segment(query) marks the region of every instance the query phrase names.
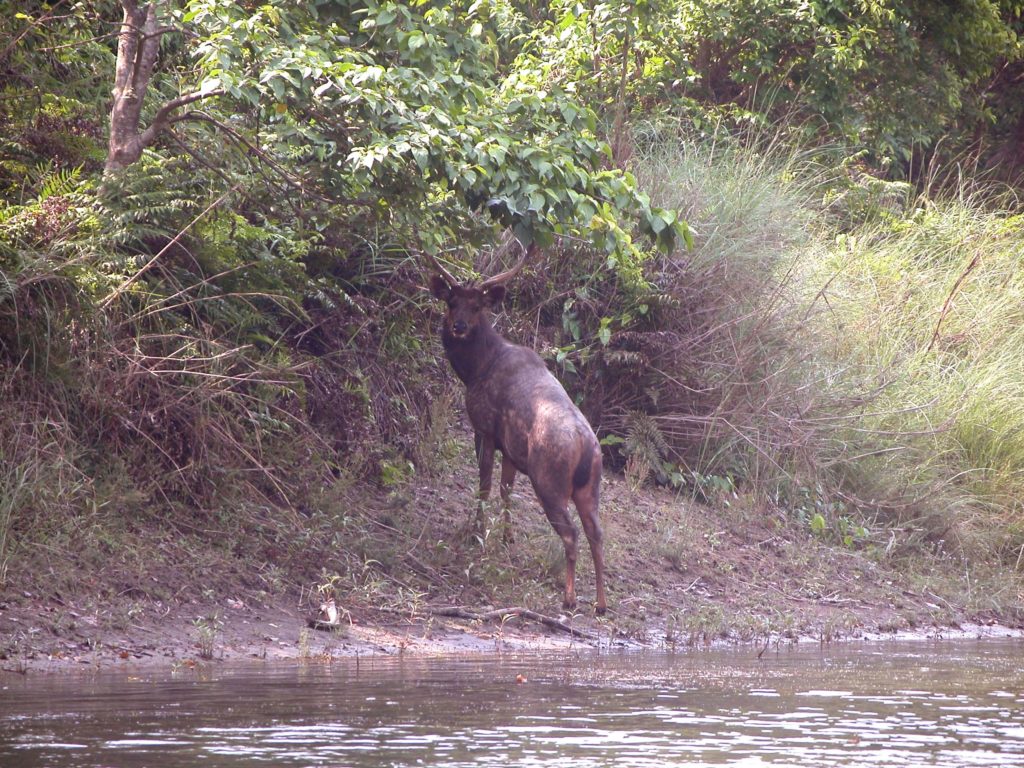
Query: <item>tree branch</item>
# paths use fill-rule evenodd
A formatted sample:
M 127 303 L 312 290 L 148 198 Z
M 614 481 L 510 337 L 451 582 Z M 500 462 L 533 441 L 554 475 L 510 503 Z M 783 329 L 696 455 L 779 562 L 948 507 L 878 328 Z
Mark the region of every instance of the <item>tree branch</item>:
M 184 151 L 198 163 L 217 175 L 227 184 L 231 184 L 231 181 L 225 173 L 208 161 L 197 152 L 187 145 L 183 139 L 173 130 L 168 130 L 167 132 L 170 138 Z
M 32 22 L 8 44 L 0 54 L 0 62 L 4 61 L 11 52 L 24 37 L 33 29 L 54 17 L 55 10 L 66 1 L 64 0 L 57 0 L 50 9 L 38 19 Z
M 93 37 L 64 44 L 39 48 L 37 50 L 41 52 L 51 52 L 69 48 L 77 47 L 87 43 L 96 42 L 116 37 L 121 33 L 118 32 L 113 32 Z M 0 56 L 1 61 L 3 56 Z
M 138 43 L 137 31 L 138 27 L 136 18 L 137 8 L 136 3 L 126 1 L 122 2 L 123 14 L 123 20 L 118 33 L 118 53 L 115 71 L 115 79 L 114 86 L 115 98 L 122 93 L 130 80 L 135 60 Z
M 373 206 L 373 202 L 356 200 L 340 200 L 327 197 L 307 188 L 301 180 L 297 179 L 290 174 L 263 150 L 259 148 L 230 126 L 204 112 L 196 111 L 192 111 L 170 118 L 170 124 L 188 120 L 196 120 L 210 123 L 225 133 L 270 167 L 283 181 L 293 188 L 305 194 L 330 204 L 339 204 Z
M 188 115 L 171 116 L 173 112 L 182 107 L 207 98 L 224 95 L 225 91 L 221 89 L 215 89 L 205 93 L 196 92 L 172 99 L 159 108 L 150 125 L 139 136 L 143 148 L 153 143 L 160 134 L 171 125 L 182 120 L 188 119 Z
M 430 608 L 429 611 L 432 615 L 467 619 L 475 621 L 491 621 L 500 620 L 510 617 L 519 617 L 537 622 L 549 627 L 569 634 L 574 637 L 594 642 L 599 639 L 596 635 L 576 628 L 561 620 L 520 607 L 513 607 L 493 610 L 481 613 L 476 612 L 457 606 Z
M 156 34 L 157 27 L 156 4 L 151 2 L 145 9 L 142 34 L 139 38 L 139 42 L 132 81 L 132 88 L 137 94 L 140 90 L 144 94 L 149 84 L 155 67 L 159 52 L 159 44 L 161 35 Z

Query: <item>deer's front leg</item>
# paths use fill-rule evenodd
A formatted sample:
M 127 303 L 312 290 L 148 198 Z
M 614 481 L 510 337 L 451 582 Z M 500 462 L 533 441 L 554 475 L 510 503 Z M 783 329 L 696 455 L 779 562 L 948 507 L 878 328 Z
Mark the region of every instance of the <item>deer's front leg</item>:
M 511 509 L 511 493 L 516 474 L 516 468 L 504 454 L 501 467 L 500 494 L 502 501 L 504 528 L 504 538 L 505 544 L 511 546 L 514 538 L 512 530 Z
M 485 503 L 489 498 L 492 486 L 492 480 L 495 448 L 493 439 L 476 432 L 475 437 L 475 446 L 478 462 L 480 482 L 478 495 L 477 524 L 481 532 L 486 531 L 486 522 Z

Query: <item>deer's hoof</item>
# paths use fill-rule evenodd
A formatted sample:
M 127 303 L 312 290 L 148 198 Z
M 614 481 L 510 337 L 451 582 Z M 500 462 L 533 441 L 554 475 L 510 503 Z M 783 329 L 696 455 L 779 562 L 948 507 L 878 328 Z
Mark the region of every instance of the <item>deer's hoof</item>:
M 563 603 L 563 609 L 574 610 L 577 608 L 577 602 L 575 599 L 571 600 L 566 599 Z
M 596 609 L 596 615 L 601 616 L 605 615 L 607 612 L 607 607 L 605 606 L 597 606 Z

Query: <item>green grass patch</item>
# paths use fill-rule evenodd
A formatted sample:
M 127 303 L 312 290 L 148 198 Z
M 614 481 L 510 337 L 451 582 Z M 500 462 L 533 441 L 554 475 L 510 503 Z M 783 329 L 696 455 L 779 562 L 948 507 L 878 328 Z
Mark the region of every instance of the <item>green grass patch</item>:
M 908 185 L 880 182 L 829 160 L 827 151 L 804 151 L 763 136 L 666 139 L 662 135 L 638 160 L 637 174 L 659 204 L 684 210 L 695 231 L 695 249 L 650 261 L 647 273 L 661 300 L 653 311 L 657 333 L 672 334 L 673 348 L 643 372 L 644 404 L 668 446 L 660 452 L 684 468 L 683 478 L 724 477 L 790 511 L 819 533 L 833 533 L 849 546 L 874 546 L 886 557 L 921 548 L 983 559 L 994 555 L 1020 567 L 1024 545 L 1024 395 L 1024 220 L 1001 209 L 1000 200 L 962 191 L 915 199 Z

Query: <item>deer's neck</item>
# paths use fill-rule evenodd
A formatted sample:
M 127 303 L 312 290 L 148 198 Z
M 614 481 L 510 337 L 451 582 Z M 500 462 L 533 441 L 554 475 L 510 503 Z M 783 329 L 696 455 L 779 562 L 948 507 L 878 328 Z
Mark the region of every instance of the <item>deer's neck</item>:
M 454 337 L 446 331 L 442 333 L 442 340 L 446 355 L 459 379 L 468 387 L 480 380 L 489 369 L 505 343 L 499 333 L 488 323 L 481 323 L 469 338 L 463 339 Z

